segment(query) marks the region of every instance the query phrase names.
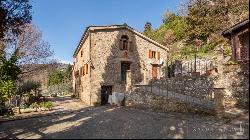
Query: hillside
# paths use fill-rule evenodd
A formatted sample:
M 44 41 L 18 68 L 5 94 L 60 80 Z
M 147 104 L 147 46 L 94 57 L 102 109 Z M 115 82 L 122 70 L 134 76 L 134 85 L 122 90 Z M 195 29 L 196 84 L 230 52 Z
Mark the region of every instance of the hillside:
M 154 40 L 168 47 L 170 51 L 169 50 L 169 54 L 168 61 L 181 60 L 193 59 L 195 54 L 199 57 L 209 59 L 218 55 L 223 55 L 224 57 L 231 56 L 231 49 L 228 40 L 224 38 L 221 34 L 222 31 L 237 23 L 246 19 L 249 17 L 249 0 L 222 1 L 208 1 L 188 0 L 186 4 L 182 7 L 184 14 L 179 14 L 168 11 L 163 16 L 163 22 L 157 29 L 152 29 L 152 26 L 150 22 L 147 22 L 144 27 L 144 34 Z
M 47 91 L 48 87 L 48 77 L 49 73 L 54 71 L 55 70 L 66 70 L 68 68 L 69 64 L 57 63 L 53 63 L 55 64 L 40 64 L 24 65 L 20 66 L 22 70 L 22 74 L 20 75 L 19 82 L 22 83 L 26 81 L 35 81 L 41 83 L 41 87 L 42 91 Z

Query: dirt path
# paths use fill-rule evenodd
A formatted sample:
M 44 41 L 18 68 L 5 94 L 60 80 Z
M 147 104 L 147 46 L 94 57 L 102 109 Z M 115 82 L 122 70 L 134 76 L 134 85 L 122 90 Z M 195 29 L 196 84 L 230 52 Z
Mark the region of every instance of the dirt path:
M 0 122 L 0 138 L 61 138 L 63 139 L 68 138 L 72 139 L 79 138 L 150 138 L 223 138 L 249 138 L 249 119 L 248 114 L 240 118 L 228 123 L 226 120 L 216 118 L 212 116 L 205 116 L 188 114 L 174 113 L 159 113 L 147 110 L 141 110 L 132 108 L 122 107 L 103 106 L 97 107 L 83 107 L 80 102 L 75 102 L 68 99 L 59 99 L 54 101 L 58 103 L 58 107 L 57 114 L 49 113 L 43 116 L 32 118 L 6 122 Z M 75 107 L 73 112 L 72 107 Z

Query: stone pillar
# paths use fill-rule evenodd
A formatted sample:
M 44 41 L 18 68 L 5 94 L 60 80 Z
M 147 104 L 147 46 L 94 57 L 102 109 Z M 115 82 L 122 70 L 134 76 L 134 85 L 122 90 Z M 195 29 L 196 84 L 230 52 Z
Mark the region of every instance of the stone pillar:
M 215 111 L 216 115 L 221 116 L 223 116 L 225 109 L 225 97 L 224 99 L 225 95 L 225 93 L 224 89 L 226 88 L 214 88 L 214 97 L 215 107 Z
M 132 89 L 132 83 L 131 70 L 127 70 L 126 73 L 126 92 L 130 93 Z

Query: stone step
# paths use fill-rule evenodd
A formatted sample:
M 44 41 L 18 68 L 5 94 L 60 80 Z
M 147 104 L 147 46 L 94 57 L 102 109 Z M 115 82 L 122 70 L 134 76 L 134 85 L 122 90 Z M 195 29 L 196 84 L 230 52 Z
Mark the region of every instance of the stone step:
M 224 111 L 224 116 L 230 118 L 234 118 L 238 117 L 246 111 L 243 109 L 235 108 L 231 108 Z

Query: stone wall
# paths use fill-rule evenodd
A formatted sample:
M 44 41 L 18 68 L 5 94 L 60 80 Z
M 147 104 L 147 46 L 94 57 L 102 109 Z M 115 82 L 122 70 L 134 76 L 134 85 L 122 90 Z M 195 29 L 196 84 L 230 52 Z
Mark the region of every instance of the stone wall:
M 190 106 L 190 104 L 185 103 L 176 101 L 172 99 L 168 99 L 167 97 L 157 95 L 149 93 L 132 92 L 134 93 L 130 93 L 126 94 L 125 99 L 125 105 L 137 108 L 146 109 L 151 109 L 159 111 L 169 112 L 173 112 L 192 113 L 197 113 L 214 114 L 214 110 L 206 110 L 203 108 L 199 108 L 199 106 Z
M 123 81 L 121 81 L 121 62 L 126 62 L 130 63 L 130 67 L 132 80 L 133 83 L 142 83 L 146 84 L 152 77 L 152 63 L 159 63 L 159 60 L 155 59 L 149 59 L 148 55 L 149 49 L 161 53 L 161 58 L 165 59 L 167 57 L 167 53 L 166 49 L 160 47 L 151 42 L 144 38 L 125 28 L 115 29 L 90 30 L 88 39 L 85 40 L 82 46 L 82 49 L 88 49 L 84 50 L 84 56 L 78 60 L 78 61 L 75 65 L 75 70 L 79 70 L 79 69 L 87 60 L 91 60 L 90 72 L 88 76 L 83 76 L 81 79 L 82 90 L 80 94 L 81 99 L 91 105 L 100 102 L 100 98 L 101 86 L 112 86 L 113 92 L 126 92 L 126 83 Z M 122 35 L 127 35 L 129 39 L 130 44 L 128 45 L 133 49 L 125 50 L 120 50 L 119 45 L 120 39 Z M 165 64 L 161 65 L 161 67 L 158 67 L 158 78 L 164 76 L 162 68 Z M 81 51 L 80 49 L 76 57 L 80 58 L 79 57 Z M 85 59 L 85 51 L 87 56 Z M 74 79 L 75 81 L 78 79 Z
M 158 87 L 164 90 L 172 91 L 173 92 L 191 96 L 194 97 L 205 99 L 207 99 L 211 97 L 213 93 L 214 83 L 214 79 L 218 78 L 215 76 L 208 76 L 210 77 L 202 76 L 195 76 L 197 77 L 191 76 L 182 76 L 180 77 L 175 77 L 164 79 L 159 80 L 157 81 L 153 81 L 152 84 L 153 86 Z
M 101 85 L 109 85 L 113 86 L 113 92 L 125 92 L 126 88 L 126 84 L 121 79 L 121 62 L 124 61 L 131 63 L 131 76 L 133 82 L 141 82 L 142 75 L 144 77 L 142 82 L 146 82 L 146 80 L 151 79 L 151 75 L 149 70 L 151 69 L 151 64 L 147 63 L 148 57 L 148 48 L 161 52 L 163 59 L 166 55 L 165 50 L 161 49 L 155 45 L 151 43 L 146 41 L 132 32 L 128 30 L 124 29 L 116 30 L 97 31 L 91 33 L 91 59 L 94 67 L 91 71 L 91 95 L 93 95 L 93 101 L 100 102 L 100 98 L 97 97 L 100 95 Z M 127 35 L 132 43 L 129 47 L 132 47 L 133 51 L 120 50 L 119 46 L 119 42 L 122 35 Z
M 81 48 L 76 56 L 75 61 L 73 73 L 77 71 L 79 72 L 79 75 L 77 76 L 73 75 L 73 84 L 74 90 L 79 98 L 84 102 L 88 104 L 90 103 L 90 68 L 90 64 L 88 70 L 88 74 L 83 75 L 83 74 L 80 73 L 80 68 L 84 66 L 85 64 L 89 64 L 90 56 L 90 37 L 87 37 L 83 44 L 82 44 Z
M 247 64 L 228 65 L 223 65 L 222 68 L 223 70 L 219 77 L 215 82 L 218 88 L 219 87 L 225 88 L 225 96 L 228 108 L 229 107 L 237 107 L 242 108 L 249 109 L 248 104 L 249 106 L 249 63 L 245 63 Z

